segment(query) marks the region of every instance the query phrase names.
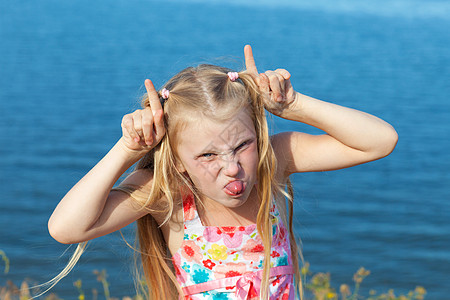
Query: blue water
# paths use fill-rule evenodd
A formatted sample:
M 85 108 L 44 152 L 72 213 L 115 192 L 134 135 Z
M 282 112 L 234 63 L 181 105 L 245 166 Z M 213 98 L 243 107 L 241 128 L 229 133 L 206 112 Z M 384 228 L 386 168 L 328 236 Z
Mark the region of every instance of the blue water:
M 260 70 L 282 67 L 290 70 L 294 87 L 305 94 L 372 113 L 390 122 L 399 132 L 399 143 L 393 154 L 382 160 L 340 171 L 296 175 L 292 177 L 296 192 L 296 232 L 303 242 L 303 252 L 313 271 L 332 272 L 332 285 L 350 284 L 353 273 L 362 265 L 372 272 L 363 283 L 363 292 L 373 289 L 383 293 L 391 288 L 402 294 L 420 284 L 428 290 L 427 299 L 448 299 L 450 271 L 450 174 L 449 138 L 450 96 L 450 5 L 448 1 L 390 1 L 364 2 L 355 0 L 329 1 L 257 1 L 192 1 L 86 1 L 31 0 L 18 2 L 0 0 L 0 191 L 0 249 L 5 251 L 11 262 L 10 274 L 0 276 L 0 286 L 9 278 L 17 284 L 26 277 L 39 284 L 51 278 L 64 266 L 72 250 L 52 240 L 47 231 L 47 220 L 60 199 L 108 150 L 120 136 L 120 117 L 136 108 L 145 78 L 152 78 L 158 86 L 183 67 L 200 62 L 219 63 L 239 70 L 243 65 L 242 48 L 247 42 L 252 44 Z M 67 299 L 74 299 L 77 294 L 72 283 L 80 277 L 89 299 L 93 287 L 102 295 L 101 285 L 92 273 L 93 269 L 107 269 L 113 297 L 133 294 L 133 283 L 130 272 L 132 251 L 126 247 L 119 234 L 115 233 L 94 241 L 73 272 L 52 291 Z M 272 123 L 273 131 L 298 130 L 314 133 L 318 131 L 302 124 L 276 119 Z M 132 243 L 133 230 L 132 225 L 123 231 Z

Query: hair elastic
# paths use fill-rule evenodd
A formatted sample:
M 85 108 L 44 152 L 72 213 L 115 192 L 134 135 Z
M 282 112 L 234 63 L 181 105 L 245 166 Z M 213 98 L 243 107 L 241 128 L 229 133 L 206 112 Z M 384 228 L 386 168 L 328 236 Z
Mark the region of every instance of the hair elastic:
M 162 92 L 161 90 L 161 95 L 163 99 L 166 99 L 164 100 L 168 99 L 170 91 L 165 88 L 163 88 Z
M 233 82 L 237 79 L 239 78 L 239 74 L 236 72 L 228 72 L 227 74 L 230 80 Z

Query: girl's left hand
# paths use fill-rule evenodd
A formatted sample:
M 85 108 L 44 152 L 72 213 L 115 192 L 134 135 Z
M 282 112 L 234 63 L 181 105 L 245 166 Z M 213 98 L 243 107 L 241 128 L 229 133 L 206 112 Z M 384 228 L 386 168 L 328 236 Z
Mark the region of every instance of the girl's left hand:
M 292 109 L 297 104 L 298 100 L 297 94 L 293 88 L 290 79 L 291 75 L 286 69 L 278 69 L 274 71 L 267 71 L 264 73 L 259 74 L 257 70 L 250 45 L 246 45 L 244 49 L 245 59 L 247 71 L 253 78 L 258 86 L 260 91 L 263 95 L 265 108 L 270 112 L 278 116 L 282 117 L 285 112 Z

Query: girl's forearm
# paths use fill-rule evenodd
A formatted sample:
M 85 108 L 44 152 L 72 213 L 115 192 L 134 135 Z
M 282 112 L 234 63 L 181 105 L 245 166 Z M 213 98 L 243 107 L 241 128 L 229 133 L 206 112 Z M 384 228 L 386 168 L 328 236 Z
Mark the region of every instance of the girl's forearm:
M 364 152 L 373 152 L 380 156 L 389 154 L 394 148 L 398 138 L 397 133 L 391 125 L 380 119 L 372 115 L 353 109 L 315 99 L 308 96 L 296 93 L 296 100 L 292 103 L 291 107 L 283 112 L 283 118 L 308 124 L 324 131 L 345 145 Z
M 104 208 L 106 201 L 111 189 L 120 176 L 142 156 L 142 153 L 136 152 L 131 152 L 124 147 L 121 138 L 114 146 L 71 190 L 67 193 L 57 206 L 49 220 L 48 228 L 53 237 L 57 234 L 61 235 L 61 232 L 67 232 L 74 235 L 88 231 L 93 226 L 100 216 Z

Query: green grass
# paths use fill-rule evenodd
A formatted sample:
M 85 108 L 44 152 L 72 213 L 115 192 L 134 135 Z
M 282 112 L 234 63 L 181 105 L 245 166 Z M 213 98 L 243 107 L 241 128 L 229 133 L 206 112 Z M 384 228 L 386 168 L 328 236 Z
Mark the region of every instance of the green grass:
M 413 291 L 409 291 L 407 294 L 395 295 L 394 290 L 390 289 L 387 293 L 377 294 L 375 290 L 370 290 L 369 295 L 365 296 L 359 294 L 361 284 L 366 277 L 370 275 L 370 271 L 362 267 L 353 275 L 353 288 L 346 284 L 341 284 L 338 291 L 332 287 L 330 281 L 331 273 L 311 273 L 309 269 L 309 263 L 305 263 L 305 264 L 301 271 L 301 274 L 305 283 L 305 287 L 311 294 L 313 300 L 355 300 L 359 299 L 366 300 L 424 300 L 427 291 L 421 286 L 417 286 Z
M 372 290 L 365 296 L 360 294 L 360 287 L 364 279 L 371 274 L 367 269 L 361 268 L 354 274 L 353 279 L 352 287 L 346 284 L 340 285 L 339 290 L 331 286 L 331 275 L 328 273 L 312 273 L 309 268 L 309 263 L 305 263 L 301 270 L 302 278 L 308 295 L 306 300 L 424 300 L 427 291 L 421 286 L 417 286 L 414 290 L 410 291 L 406 294 L 396 295 L 392 289 L 385 293 L 379 294 Z M 27 300 L 32 298 L 28 282 L 25 280 L 21 283 L 20 288 L 11 281 L 7 281 L 5 286 L 0 286 L 0 300 Z M 102 287 L 105 300 L 118 300 L 118 298 L 111 297 L 109 289 L 110 284 L 107 280 L 107 272 L 104 270 L 100 271 L 94 270 L 93 274 Z M 80 300 L 88 300 L 86 299 L 98 300 L 98 291 L 93 288 L 91 297 L 87 297 L 82 286 L 82 280 L 78 279 L 74 284 L 74 298 L 76 297 Z M 0 254 L 5 265 L 4 270 L 4 274 L 9 273 L 9 260 L 4 252 L 0 249 Z M 63 300 L 53 293 L 50 293 L 38 298 L 46 300 Z M 122 300 L 143 300 L 142 296 L 138 295 L 123 297 Z

